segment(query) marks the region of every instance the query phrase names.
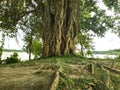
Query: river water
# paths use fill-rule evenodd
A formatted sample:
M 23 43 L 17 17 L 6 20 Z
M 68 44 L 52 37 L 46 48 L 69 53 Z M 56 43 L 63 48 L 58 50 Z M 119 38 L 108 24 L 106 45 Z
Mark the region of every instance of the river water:
M 112 55 L 98 54 L 93 54 L 93 58 L 102 58 L 100 59 L 109 58 L 115 58 L 116 56 L 117 55 Z M 24 61 L 28 60 L 29 56 L 28 53 L 24 52 L 18 52 L 18 55 L 21 60 Z M 8 57 L 9 57 L 15 52 L 3 52 L 2 59 L 2 60 L 7 58 Z M 34 55 L 31 55 L 31 59 L 35 58 L 34 57 Z M 90 57 L 92 56 L 87 56 Z
M 90 57 L 95 58 L 99 58 L 103 59 L 108 58 L 114 59 L 116 56 L 117 55 L 112 55 L 100 54 L 93 54 L 93 56 L 87 56 Z
M 24 52 L 17 52 L 18 54 L 18 58 L 19 58 L 23 61 L 25 61 L 29 59 L 29 57 L 28 53 Z M 2 56 L 2 60 L 7 58 L 8 57 L 9 57 L 15 52 L 3 52 Z M 31 55 L 31 59 L 35 58 L 33 57 L 35 56 Z

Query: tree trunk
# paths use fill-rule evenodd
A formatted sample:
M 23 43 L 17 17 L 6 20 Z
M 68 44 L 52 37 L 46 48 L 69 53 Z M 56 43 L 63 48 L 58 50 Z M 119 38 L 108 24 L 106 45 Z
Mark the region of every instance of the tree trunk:
M 77 29 L 76 31 L 75 13 L 75 0 L 47 0 L 45 3 L 45 14 L 44 18 L 45 24 L 45 29 L 43 35 L 43 57 L 45 57 L 58 56 L 70 54 L 74 54 L 75 46 L 75 41 Z
M 0 49 L 0 63 L 2 59 L 3 48 L 4 48 L 5 35 L 6 34 L 2 33 L 2 37 Z
M 80 54 L 83 58 L 85 55 L 84 49 L 83 36 L 81 31 L 79 31 L 79 36 L 78 34 L 79 38 L 78 39 L 81 47 Z
M 29 62 L 31 59 L 32 48 L 33 38 L 33 32 L 34 34 L 33 29 L 30 33 L 29 46 Z

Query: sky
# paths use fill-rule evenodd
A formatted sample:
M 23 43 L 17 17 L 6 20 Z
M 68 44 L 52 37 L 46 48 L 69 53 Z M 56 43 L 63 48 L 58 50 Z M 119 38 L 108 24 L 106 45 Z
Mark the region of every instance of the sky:
M 12 38 L 10 38 L 6 37 L 5 42 L 4 48 L 7 49 L 11 49 L 22 50 L 22 48 L 24 44 L 24 42 L 23 42 L 21 37 L 17 37 L 20 39 Z
M 94 36 L 93 41 L 95 48 L 95 50 L 99 51 L 103 51 L 115 49 L 119 49 L 120 47 L 120 37 L 119 37 L 115 34 L 110 32 L 109 30 L 107 33 L 106 31 L 105 37 L 99 38 L 101 37 L 95 37 Z

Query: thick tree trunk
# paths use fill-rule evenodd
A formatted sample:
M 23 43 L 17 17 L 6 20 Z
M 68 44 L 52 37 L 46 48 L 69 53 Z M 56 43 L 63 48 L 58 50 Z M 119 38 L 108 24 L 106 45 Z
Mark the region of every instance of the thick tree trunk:
M 43 57 L 58 56 L 70 54 L 74 54 L 75 46 L 76 30 L 77 32 L 76 28 L 75 15 L 75 1 L 73 0 L 47 0 L 45 4 L 45 16 L 44 21 L 45 19 L 45 28 L 43 36 Z

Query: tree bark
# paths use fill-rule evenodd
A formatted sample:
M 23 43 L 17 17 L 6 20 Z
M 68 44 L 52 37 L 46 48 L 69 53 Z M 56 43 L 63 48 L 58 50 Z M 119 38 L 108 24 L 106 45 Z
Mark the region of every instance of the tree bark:
M 4 47 L 5 35 L 6 34 L 2 33 L 2 37 L 0 49 L 0 62 L 1 64 L 3 50 Z
M 44 57 L 59 56 L 63 55 L 74 54 L 75 46 L 75 40 L 77 31 L 76 27 L 75 16 L 75 0 L 47 0 L 45 3 L 45 11 L 44 20 L 45 24 L 44 22 L 45 29 L 43 35 L 43 57 Z
M 29 46 L 29 62 L 31 59 L 32 48 L 33 38 L 33 32 L 34 34 L 33 29 L 30 33 Z

